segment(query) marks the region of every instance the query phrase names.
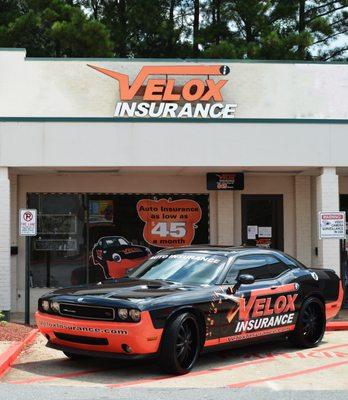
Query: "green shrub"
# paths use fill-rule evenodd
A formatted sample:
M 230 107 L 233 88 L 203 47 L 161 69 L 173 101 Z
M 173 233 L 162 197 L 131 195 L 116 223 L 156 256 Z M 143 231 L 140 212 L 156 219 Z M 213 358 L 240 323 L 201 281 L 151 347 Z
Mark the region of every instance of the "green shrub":
M 3 326 L 7 324 L 7 321 L 4 320 L 5 317 L 4 312 L 3 314 L 0 310 L 0 325 Z

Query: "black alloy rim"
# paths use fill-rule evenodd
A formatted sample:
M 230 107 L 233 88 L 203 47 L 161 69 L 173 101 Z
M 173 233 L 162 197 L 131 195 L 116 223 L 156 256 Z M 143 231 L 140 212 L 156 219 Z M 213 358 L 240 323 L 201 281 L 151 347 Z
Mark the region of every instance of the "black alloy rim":
M 182 368 L 190 368 L 195 359 L 197 351 L 198 345 L 197 341 L 198 337 L 197 332 L 195 321 L 194 322 L 192 318 L 188 318 L 183 321 L 179 329 L 177 337 L 176 346 L 176 356 L 178 362 Z
M 322 334 L 323 330 L 323 315 L 319 305 L 315 303 L 310 303 L 305 309 L 302 317 L 303 327 L 303 335 L 309 342 L 313 344 L 317 342 L 320 338 Z

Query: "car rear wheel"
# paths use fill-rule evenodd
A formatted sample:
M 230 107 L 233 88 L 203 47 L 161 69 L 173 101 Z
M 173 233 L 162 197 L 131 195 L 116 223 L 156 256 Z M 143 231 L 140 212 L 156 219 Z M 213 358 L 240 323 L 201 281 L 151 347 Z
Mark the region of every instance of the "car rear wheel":
M 166 372 L 177 375 L 182 375 L 188 373 L 192 368 L 198 357 L 200 349 L 200 335 L 198 323 L 196 317 L 190 313 L 183 313 L 178 316 L 169 323 L 164 332 L 164 335 L 161 346 L 160 359 L 160 365 Z
M 295 329 L 289 338 L 292 343 L 298 347 L 308 348 L 317 346 L 321 341 L 325 332 L 326 322 L 324 304 L 320 299 L 313 297 L 309 297 L 303 304 L 300 310 Z

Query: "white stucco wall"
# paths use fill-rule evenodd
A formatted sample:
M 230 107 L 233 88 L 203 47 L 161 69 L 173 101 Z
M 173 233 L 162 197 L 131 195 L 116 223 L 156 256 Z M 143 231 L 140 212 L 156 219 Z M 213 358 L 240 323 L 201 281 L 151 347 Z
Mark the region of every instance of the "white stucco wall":
M 122 122 L 118 123 L 64 122 L 0 122 L 0 166 L 112 166 L 194 166 L 233 167 L 241 169 L 246 166 L 298 166 L 302 167 L 321 166 L 348 166 L 346 151 L 348 147 L 348 125 L 331 124 L 281 123 L 187 123 L 180 122 L 170 123 L 159 122 L 149 123 L 140 123 Z

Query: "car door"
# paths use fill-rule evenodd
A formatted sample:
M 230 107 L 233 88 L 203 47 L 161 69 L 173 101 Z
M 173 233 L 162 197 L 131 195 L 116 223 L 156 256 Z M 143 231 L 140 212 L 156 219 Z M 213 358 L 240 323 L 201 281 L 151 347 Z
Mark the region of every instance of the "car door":
M 283 333 L 293 328 L 295 317 L 295 307 L 297 284 L 281 284 L 278 278 L 288 272 L 291 267 L 283 262 L 273 254 L 259 252 L 255 254 L 249 254 L 236 257 L 227 274 L 224 284 L 226 294 L 223 309 L 225 314 L 221 323 L 221 338 L 228 338 L 224 341 L 229 341 L 259 338 L 263 336 Z M 233 293 L 233 288 L 241 274 L 253 275 L 255 279 L 254 284 L 242 285 Z

